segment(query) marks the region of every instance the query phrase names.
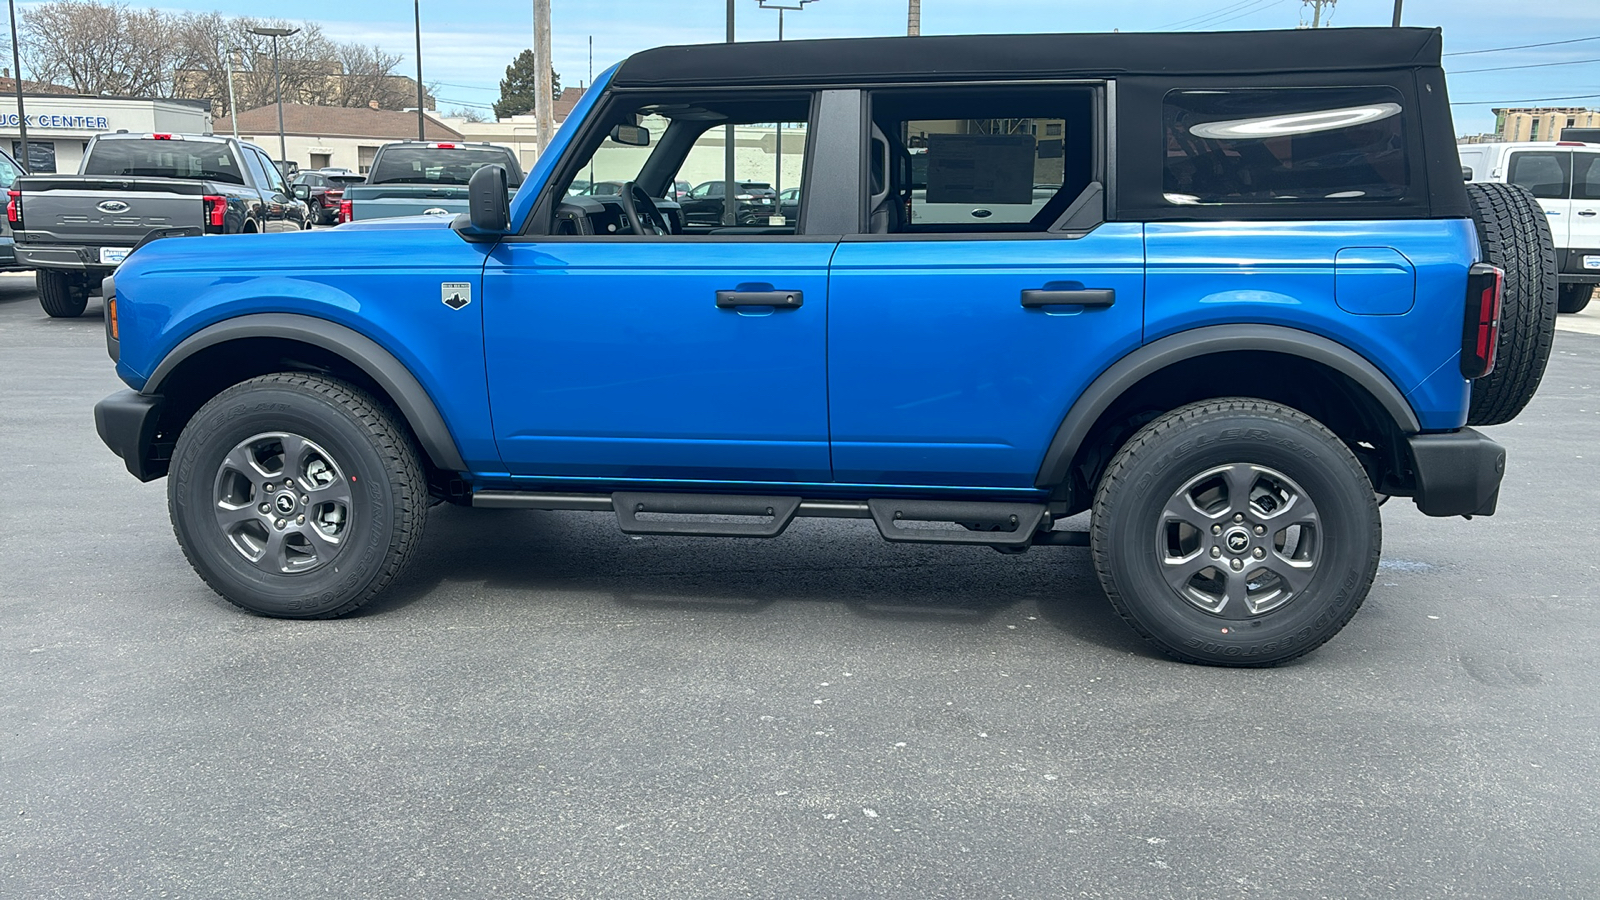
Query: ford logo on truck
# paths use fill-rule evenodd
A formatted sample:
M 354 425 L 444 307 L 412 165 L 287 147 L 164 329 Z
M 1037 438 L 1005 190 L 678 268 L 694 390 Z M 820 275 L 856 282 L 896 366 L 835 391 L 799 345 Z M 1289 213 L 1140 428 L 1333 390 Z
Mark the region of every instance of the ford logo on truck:
M 123 201 L 117 200 L 108 200 L 97 204 L 97 209 L 105 213 L 111 214 L 115 214 L 127 212 L 130 208 L 129 204 Z

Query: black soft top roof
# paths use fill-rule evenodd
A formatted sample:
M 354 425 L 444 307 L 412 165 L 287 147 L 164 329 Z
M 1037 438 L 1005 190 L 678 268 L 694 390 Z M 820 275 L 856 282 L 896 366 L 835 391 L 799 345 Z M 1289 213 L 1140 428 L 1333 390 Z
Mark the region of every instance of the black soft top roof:
M 636 54 L 625 60 L 611 82 L 617 88 L 680 87 L 751 83 L 809 85 L 1031 77 L 1088 77 L 1127 74 L 1264 74 L 1409 68 L 1441 65 L 1442 38 L 1439 29 L 1405 28 L 1334 28 L 1324 29 L 1191 33 L 1107 33 L 895 37 L 692 45 L 657 48 Z

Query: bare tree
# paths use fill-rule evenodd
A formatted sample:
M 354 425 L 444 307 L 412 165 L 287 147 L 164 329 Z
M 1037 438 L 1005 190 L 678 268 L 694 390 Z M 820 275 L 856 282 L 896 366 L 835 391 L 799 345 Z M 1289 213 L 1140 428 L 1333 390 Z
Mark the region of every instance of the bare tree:
M 443 117 L 448 118 L 460 119 L 468 123 L 481 123 L 488 122 L 489 118 L 480 110 L 463 106 L 460 106 L 443 111 Z
M 28 49 L 28 64 L 37 81 L 63 84 L 84 95 L 170 96 L 170 74 L 177 58 L 167 28 L 171 16 L 154 9 L 138 10 L 119 4 L 107 4 L 83 0 L 54 0 L 28 9 L 20 24 L 21 37 Z

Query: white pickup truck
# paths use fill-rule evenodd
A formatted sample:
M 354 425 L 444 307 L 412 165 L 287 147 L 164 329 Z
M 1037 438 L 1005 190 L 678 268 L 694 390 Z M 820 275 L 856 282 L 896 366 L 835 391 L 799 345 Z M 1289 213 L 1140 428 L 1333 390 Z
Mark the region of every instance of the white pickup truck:
M 1464 176 L 1470 182 L 1514 183 L 1530 190 L 1545 210 L 1553 235 L 1560 281 L 1559 312 L 1579 313 L 1588 303 L 1596 285 L 1600 283 L 1600 144 L 1571 141 L 1554 142 L 1515 142 L 1460 145 L 1458 149 Z

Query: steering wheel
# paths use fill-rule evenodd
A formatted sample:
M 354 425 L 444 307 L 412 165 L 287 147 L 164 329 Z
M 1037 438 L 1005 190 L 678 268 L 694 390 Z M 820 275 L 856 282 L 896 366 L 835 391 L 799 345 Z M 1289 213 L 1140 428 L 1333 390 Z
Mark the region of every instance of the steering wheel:
M 672 232 L 667 220 L 645 191 L 631 180 L 621 185 L 619 192 L 619 198 L 632 233 L 638 235 L 669 236 Z

